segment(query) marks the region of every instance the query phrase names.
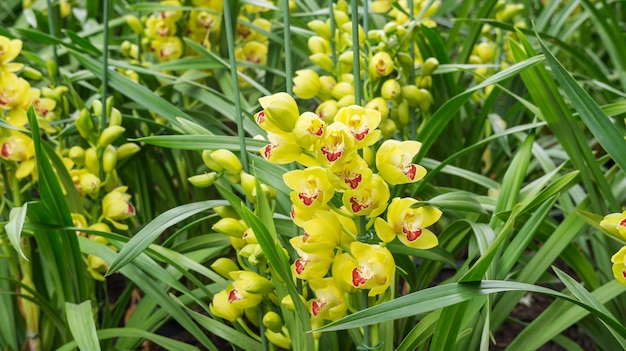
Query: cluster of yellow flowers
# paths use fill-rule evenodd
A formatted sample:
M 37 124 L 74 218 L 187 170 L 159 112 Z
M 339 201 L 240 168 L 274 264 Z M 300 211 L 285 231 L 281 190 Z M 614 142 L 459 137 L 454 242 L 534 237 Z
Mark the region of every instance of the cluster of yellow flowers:
M 187 38 L 202 45 L 208 50 L 219 49 L 223 4 L 222 0 L 192 0 L 191 4 L 195 8 L 189 12 L 175 9 L 182 6 L 181 2 L 177 0 L 167 0 L 160 3 L 170 9 L 160 11 L 140 20 L 136 17 L 131 15 L 125 16 L 127 24 L 132 28 L 135 33 L 142 36 L 141 43 L 141 53 L 138 45 L 126 40 L 122 45 L 122 54 L 144 64 L 148 64 L 151 58 L 140 53 L 149 54 L 158 62 L 163 62 L 175 60 L 187 55 L 194 55 L 195 51 L 191 49 L 186 50 L 182 38 Z M 260 15 L 267 9 L 250 4 L 246 4 L 242 6 L 235 33 L 235 54 L 238 61 L 246 62 L 250 65 L 264 65 L 267 57 L 268 40 L 265 33 L 269 33 L 271 29 L 271 22 Z M 244 65 L 238 65 L 238 69 L 243 73 L 252 72 Z M 183 33 L 178 32 L 178 28 L 185 28 Z M 245 85 L 245 81 L 241 81 L 241 85 Z
M 101 131 L 93 120 L 90 112 L 84 109 L 74 123 L 80 134 L 91 146 L 86 149 L 77 145 L 66 150 L 61 143 L 57 148 L 57 152 L 70 175 L 81 199 L 87 198 L 85 212 L 92 216 L 96 213 L 87 209 L 100 199 L 100 192 L 103 188 L 106 193 L 99 204 L 100 217 L 86 219 L 85 215 L 80 213 L 71 214 L 77 228 L 87 228 L 110 232 L 110 227 L 102 221 L 107 221 L 119 229 L 128 229 L 121 221 L 134 215 L 135 209 L 129 201 L 130 197 L 125 186 L 119 186 L 116 168 L 117 161 L 130 156 L 140 150 L 139 146 L 133 143 L 127 143 L 117 147 L 111 143 L 123 135 L 124 128 L 120 126 L 122 117 L 119 111 L 111 106 L 108 127 Z M 32 106 L 42 130 L 49 135 L 55 134 L 58 128 L 50 124 L 67 111 L 60 107 L 66 104 L 64 94 L 68 91 L 65 86 L 35 88 L 25 79 L 16 74 L 25 68 L 22 63 L 13 62 L 22 51 L 22 40 L 0 37 L 0 117 L 15 129 L 0 128 L 0 157 L 6 161 L 10 170 L 7 182 L 11 187 L 20 187 L 19 182 L 29 176 L 34 183 L 38 179 L 32 138 L 19 131 L 28 124 L 27 111 Z M 106 269 L 104 262 L 100 258 L 90 255 L 86 258 L 89 271 L 95 279 L 104 280 L 102 275 Z M 99 120 L 102 113 L 102 104 L 96 100 L 92 104 L 94 116 Z M 29 75 L 41 80 L 42 75 L 30 70 Z M 105 238 L 89 235 L 92 239 L 106 242 Z M 105 178 L 100 180 L 100 167 Z
M 414 42 L 416 33 L 415 24 L 407 17 L 408 5 L 405 0 L 398 3 L 405 11 L 391 6 L 391 1 L 375 1 L 370 5 L 374 11 L 388 14 L 392 19 L 381 29 L 373 29 L 366 34 L 360 26 L 358 36 L 359 41 L 360 67 L 366 68 L 360 71 L 360 77 L 354 77 L 352 70 L 354 63 L 352 36 L 352 25 L 348 12 L 348 6 L 345 1 L 339 0 L 333 12 L 333 18 L 325 21 L 313 20 L 307 25 L 317 34 L 309 38 L 308 46 L 311 53 L 310 60 L 327 74 L 319 74 L 318 70 L 308 69 L 297 71 L 294 80 L 294 93 L 298 98 L 309 99 L 316 97 L 322 101 L 314 112 L 327 121 L 332 121 L 339 109 L 354 104 L 355 100 L 354 79 L 364 80 L 366 104 L 366 108 L 377 110 L 381 115 L 380 129 L 385 137 L 390 137 L 398 128 L 405 127 L 410 124 L 410 108 L 415 108 L 418 114 L 429 112 L 432 100 L 431 92 L 432 80 L 431 75 L 438 66 L 438 61 L 433 57 L 424 60 L 417 49 L 414 53 L 414 60 L 410 54 L 410 43 Z M 435 26 L 435 22 L 428 18 L 436 12 L 441 3 L 435 2 L 426 9 L 420 23 L 427 26 Z M 427 1 L 414 1 L 415 17 L 426 5 Z M 414 65 L 420 69 L 419 74 L 415 75 Z M 334 33 L 331 33 L 332 23 L 336 24 Z M 368 51 L 364 51 L 366 37 Z

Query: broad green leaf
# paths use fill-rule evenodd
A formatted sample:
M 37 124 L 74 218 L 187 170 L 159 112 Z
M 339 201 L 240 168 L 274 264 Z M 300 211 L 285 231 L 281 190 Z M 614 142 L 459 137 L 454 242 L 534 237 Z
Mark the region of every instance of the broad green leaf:
M 140 231 L 127 243 L 126 243 L 108 269 L 107 275 L 114 273 L 134 259 L 141 253 L 168 228 L 196 214 L 216 206 L 221 206 L 228 203 L 221 200 L 208 200 L 184 205 L 173 208 L 162 214 L 149 223 Z
M 476 198 L 475 194 L 463 191 L 453 191 L 451 192 L 442 194 L 434 197 L 427 201 L 422 202 L 425 204 L 436 207 L 443 210 L 448 210 L 468 212 L 479 213 L 486 213 L 485 209 L 481 205 Z
M 186 343 L 153 333 L 147 332 L 147 331 L 135 328 L 123 327 L 125 328 L 118 328 L 102 329 L 97 331 L 97 338 L 101 340 L 114 339 L 122 337 L 130 337 L 147 339 L 168 350 L 181 350 L 198 351 L 198 348 Z M 73 351 L 77 346 L 76 341 L 68 343 L 57 349 L 57 351 Z
M 26 218 L 27 213 L 28 209 L 28 203 L 26 203 L 20 207 L 15 207 L 10 210 L 9 219 L 8 223 L 5 225 L 4 229 L 11 243 L 14 248 L 25 260 L 29 260 L 24 253 L 21 247 L 20 243 L 20 239 L 23 225 Z
M 583 90 L 572 76 L 552 54 L 542 41 L 540 41 L 542 50 L 550 67 L 556 79 L 570 101 L 595 138 L 624 172 L 626 172 L 626 144 L 625 138 L 593 99 Z
M 91 300 L 87 300 L 79 304 L 66 303 L 65 305 L 67 321 L 68 321 L 69 328 L 80 350 L 85 351 L 96 351 L 101 350 L 97 335 L 96 334 L 96 328 Z

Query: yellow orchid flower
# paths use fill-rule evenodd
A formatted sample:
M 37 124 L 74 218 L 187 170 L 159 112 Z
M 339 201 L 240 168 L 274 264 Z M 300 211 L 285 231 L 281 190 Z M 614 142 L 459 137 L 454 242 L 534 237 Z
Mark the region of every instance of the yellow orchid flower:
M 393 185 L 409 183 L 417 181 L 423 178 L 426 174 L 426 169 L 419 165 L 412 163 L 412 159 L 417 155 L 422 143 L 415 141 L 408 141 L 386 140 L 379 149 L 376 154 L 376 166 L 380 174 L 388 183 Z
M 328 99 L 322 103 L 316 108 L 315 113 L 323 120 L 327 123 L 332 123 L 339 109 L 337 100 Z
M 317 158 L 324 166 L 329 166 L 338 161 L 349 159 L 356 154 L 355 139 L 350 130 L 344 123 L 338 122 L 333 122 L 325 128 L 324 133 L 316 146 Z
M 394 69 L 394 63 L 391 57 L 387 52 L 382 51 L 375 54 L 370 60 L 369 68 L 371 72 L 374 77 L 381 77 L 388 76 Z
M 603 220 L 600 222 L 600 226 L 606 231 L 610 234 L 619 238 L 626 240 L 626 211 L 620 213 L 613 213 L 605 216 Z
M 388 185 L 378 174 L 373 174 L 367 183 L 365 183 L 357 189 L 349 189 L 344 192 L 342 197 L 342 201 L 345 207 L 353 214 L 359 216 L 367 215 L 372 218 L 381 214 L 385 209 L 390 196 Z
M 18 71 L 23 68 L 23 64 L 11 62 L 20 54 L 23 44 L 21 40 L 17 39 L 10 39 L 4 36 L 0 36 L 0 76 L 3 72 L 7 73 L 14 72 Z
M 218 317 L 225 319 L 231 322 L 234 322 L 243 315 L 243 309 L 232 303 L 237 298 L 237 294 L 232 292 L 233 288 L 232 284 L 228 286 L 227 285 L 226 289 L 219 292 L 213 296 L 213 300 L 209 306 L 211 313 Z
M 324 131 L 325 123 L 319 116 L 311 112 L 305 112 L 300 115 L 294 127 L 293 132 L 294 139 L 299 146 L 306 150 L 310 149 L 323 135 Z
M 372 175 L 372 171 L 363 158 L 357 154 L 344 162 L 336 163 L 329 167 L 329 173 L 331 181 L 335 187 L 339 191 L 350 189 L 354 190 L 358 188 L 363 184 L 368 183 L 368 182 Z
M 193 5 L 196 7 L 200 7 L 210 9 L 216 12 L 221 12 L 223 7 L 223 0 L 192 0 Z
M 614 276 L 619 283 L 626 285 L 626 246 L 623 246 L 617 253 L 612 256 L 611 261 L 613 264 L 612 269 Z
M 18 127 L 24 126 L 27 122 L 26 110 L 30 102 L 30 84 L 24 79 L 12 73 L 0 74 L 0 108 L 6 110 L 10 110 L 9 114 L 6 119 L 11 125 Z
M 345 302 L 344 292 L 333 278 L 321 278 L 319 279 L 313 279 L 309 280 L 309 287 L 314 291 L 316 298 L 310 300 L 308 304 L 309 310 L 313 317 L 334 321 L 344 316 L 347 310 L 347 306 Z
M 271 162 L 277 164 L 287 164 L 296 161 L 302 155 L 302 150 L 297 143 L 295 138 L 290 134 L 277 134 L 268 132 L 268 139 L 270 140 L 270 144 L 266 145 L 260 151 L 261 156 Z
M 266 63 L 268 48 L 267 44 L 263 44 L 256 41 L 251 41 L 244 44 L 242 49 L 242 53 L 244 57 L 245 61 L 256 64 L 263 65 Z
M 387 222 L 381 218 L 376 218 L 375 225 L 375 229 L 380 239 L 386 242 L 390 242 L 397 236 L 401 242 L 407 246 L 419 249 L 429 249 L 438 245 L 438 238 L 427 227 L 432 225 L 438 221 L 442 214 L 440 210 L 431 206 L 411 207 L 419 201 L 412 198 L 394 198 L 388 208 L 387 217 Z
M 278 134 L 291 133 L 299 117 L 299 113 L 297 103 L 289 94 L 280 92 L 272 95 L 259 98 L 259 102 L 263 109 L 255 115 L 255 121 L 265 131 Z
M 324 277 L 328 272 L 332 264 L 333 264 L 334 254 L 332 250 L 322 250 L 314 252 L 306 252 L 301 248 L 305 243 L 300 237 L 295 237 L 290 239 L 291 244 L 297 252 L 299 256 L 291 266 L 292 272 L 297 278 L 305 280 Z
M 335 259 L 332 268 L 332 276 L 349 291 L 356 289 L 369 289 L 368 296 L 374 296 L 383 292 L 388 288 L 395 273 L 395 263 L 392 254 L 385 248 L 378 245 L 371 245 L 355 241 L 350 244 L 351 254 L 345 253 L 338 255 Z
M 296 75 L 293 79 L 293 91 L 296 96 L 302 99 L 311 99 L 317 95 L 321 88 L 321 84 L 319 76 L 315 71 L 309 69 L 305 69 L 296 71 Z
M 159 18 L 173 22 L 174 22 L 178 21 L 182 16 L 182 11 L 178 10 L 165 10 L 167 11 L 163 11 L 159 12 Z M 161 1 L 161 4 L 165 5 L 174 6 L 181 6 L 181 2 L 177 0 L 168 0 L 164 1 Z
M 251 294 L 265 294 L 270 292 L 274 290 L 274 285 L 267 279 L 256 273 L 251 271 L 237 270 L 229 273 L 230 277 L 234 280 L 233 287 L 241 291 Z
M 381 131 L 376 129 L 379 125 L 381 121 L 381 113 L 372 109 L 366 109 L 360 106 L 353 105 L 340 109 L 334 118 L 335 122 L 341 122 L 347 126 L 356 141 L 355 146 L 358 148 L 369 146 L 377 142 L 380 139 Z
M 32 139 L 25 135 L 16 131 L 11 131 L 10 136 L 0 139 L 0 155 L 5 159 L 15 161 L 22 162 L 34 157 L 34 145 Z
M 332 197 L 334 193 L 334 189 L 331 184 L 328 178 L 328 174 L 326 169 L 319 167 L 312 167 L 302 170 L 293 170 L 283 175 L 283 179 L 287 186 L 293 190 L 290 194 L 291 201 L 296 206 L 311 211 L 320 209 L 325 206 Z
M 293 238 L 290 240 L 298 240 L 297 246 L 303 251 L 312 253 L 331 250 L 339 244 L 342 234 L 342 224 L 335 214 L 327 210 L 319 210 L 314 212 L 313 217 L 305 222 L 301 226 L 304 230 L 304 235 Z
M 104 218 L 111 222 L 114 226 L 116 228 L 120 230 L 125 230 L 129 227 L 117 221 L 125 220 L 135 215 L 135 207 L 129 202 L 131 195 L 126 193 L 127 187 L 125 186 L 121 186 L 114 189 L 103 197 L 102 204 L 102 209 Z
M 168 37 L 174 36 L 176 33 L 176 23 L 172 21 L 156 17 L 149 17 L 146 21 L 145 26 L 146 24 L 145 32 L 146 36 L 153 39 L 164 39 Z
M 151 41 L 151 50 L 158 61 L 161 62 L 171 61 L 180 58 L 183 53 L 183 44 L 180 38 L 172 36 L 161 39 Z
M 202 11 L 192 10 L 189 17 L 188 28 L 189 32 L 199 33 L 201 37 L 205 36 L 206 32 L 211 30 L 214 28 L 219 27 L 221 19 L 221 17 L 216 14 L 211 13 L 206 11 Z

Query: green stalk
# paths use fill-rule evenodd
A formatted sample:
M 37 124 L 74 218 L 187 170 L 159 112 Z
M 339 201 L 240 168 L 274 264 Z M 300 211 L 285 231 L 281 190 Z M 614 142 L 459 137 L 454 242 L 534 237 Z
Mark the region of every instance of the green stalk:
M 410 77 L 410 84 L 415 84 L 415 49 L 414 40 L 411 40 L 409 49 L 410 49 L 411 64 Z M 411 138 L 413 140 L 417 140 L 417 127 L 416 112 L 415 107 L 410 107 Z M 408 1 L 409 11 L 409 16 L 411 24 L 415 20 L 414 15 L 414 1 Z
M 104 130 L 107 120 L 107 105 L 108 85 L 109 81 L 108 72 L 108 58 L 109 24 L 109 13 L 110 7 L 109 0 L 104 0 L 103 3 L 103 69 L 102 90 L 102 94 L 101 98 L 102 102 L 102 115 L 100 127 L 100 131 Z
M 56 23 L 55 18 L 55 12 L 51 0 L 47 0 L 48 21 L 49 33 L 52 37 L 56 37 L 55 32 Z M 59 63 L 57 48 L 55 44 L 53 44 L 52 47 L 54 61 L 57 68 Z M 53 80 L 52 84 L 56 86 L 58 77 L 58 74 L 55 73 L 53 74 L 49 72 Z
M 238 84 L 236 64 L 234 49 L 235 48 L 233 28 L 234 28 L 230 0 L 228 0 L 223 2 L 223 7 L 226 33 L 228 54 L 233 87 L 234 95 L 235 110 L 239 144 L 241 152 L 241 159 L 244 172 L 248 173 L 249 169 L 248 164 L 248 158 L 246 150 L 244 124 L 241 106 L 239 85 Z
M 362 102 L 362 92 L 360 74 L 360 59 L 358 27 L 358 0 L 351 0 L 351 15 L 353 47 L 353 65 L 354 87 L 355 104 L 360 106 Z
M 289 4 L 288 0 L 283 0 L 282 6 L 283 8 L 284 37 L 285 53 L 285 67 L 286 91 L 289 95 L 293 95 L 293 59 L 291 45 L 290 15 L 289 8 Z
M 329 15 L 330 25 L 330 34 L 331 32 L 330 41 L 330 45 L 331 51 L 332 61 L 335 67 L 337 66 L 337 56 L 336 52 L 335 33 L 335 29 L 336 24 L 334 18 L 334 11 L 333 13 L 334 4 L 333 0 L 328 0 Z
M 370 326 L 364 326 L 363 329 L 363 343 L 362 345 L 364 350 L 369 350 L 371 345 L 370 340 L 371 336 L 370 335 Z M 368 301 L 369 299 L 368 294 L 368 290 L 362 290 L 361 294 L 362 302 L 362 309 L 366 309 L 369 305 Z

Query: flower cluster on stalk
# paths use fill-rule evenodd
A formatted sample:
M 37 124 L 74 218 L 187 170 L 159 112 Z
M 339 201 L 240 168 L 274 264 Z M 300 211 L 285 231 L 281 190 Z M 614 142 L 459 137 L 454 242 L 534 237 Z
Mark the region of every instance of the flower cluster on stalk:
M 626 211 L 622 212 L 607 214 L 600 223 L 600 226 L 608 233 L 622 241 L 626 241 Z M 612 269 L 615 278 L 620 284 L 626 285 L 626 244 L 611 257 Z

